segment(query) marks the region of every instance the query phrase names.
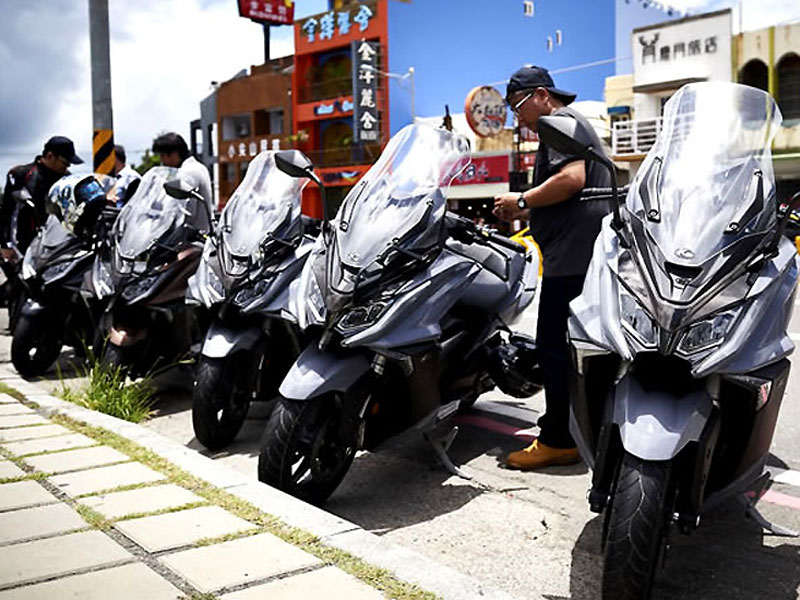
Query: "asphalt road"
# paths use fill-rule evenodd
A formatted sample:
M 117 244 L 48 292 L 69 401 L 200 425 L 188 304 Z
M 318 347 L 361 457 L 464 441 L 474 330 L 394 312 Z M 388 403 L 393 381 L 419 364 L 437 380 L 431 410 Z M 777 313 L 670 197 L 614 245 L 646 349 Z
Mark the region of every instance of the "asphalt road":
M 346 478 L 325 508 L 369 530 L 523 599 L 536 598 L 586 600 L 598 598 L 602 559 L 599 541 L 602 519 L 590 513 L 585 499 L 590 477 L 585 466 L 555 467 L 536 473 L 522 473 L 501 468 L 500 460 L 507 452 L 523 447 L 536 430 L 534 424 L 542 409 L 542 395 L 525 402 L 491 392 L 476 404 L 473 414 L 463 417 L 449 455 L 474 478 L 468 481 L 450 475 L 439 463 L 423 439 L 412 438 L 395 447 L 376 454 L 360 453 Z M 657 578 L 655 600 L 691 598 L 716 599 L 795 599 L 800 591 L 800 540 L 768 536 L 731 506 L 706 516 L 700 530 L 692 537 L 675 536 L 664 569 Z M 800 531 L 800 370 L 795 369 L 790 378 L 772 450 L 772 464 L 788 471 L 760 506 L 765 517 Z M 192 434 L 189 394 L 175 390 L 161 395 L 153 418 L 144 425 L 204 453 Z M 255 478 L 259 439 L 270 405 L 255 403 L 236 442 L 225 451 L 211 456 Z M 789 330 L 800 343 L 800 310 L 796 310 Z M 0 360 L 8 361 L 8 335 L 0 341 Z M 536 325 L 533 311 L 523 319 L 523 328 L 531 332 Z M 54 372 L 47 378 L 50 388 L 61 387 Z M 66 385 L 80 385 L 80 379 L 66 379 Z M 60 362 L 67 367 L 70 358 L 65 353 Z

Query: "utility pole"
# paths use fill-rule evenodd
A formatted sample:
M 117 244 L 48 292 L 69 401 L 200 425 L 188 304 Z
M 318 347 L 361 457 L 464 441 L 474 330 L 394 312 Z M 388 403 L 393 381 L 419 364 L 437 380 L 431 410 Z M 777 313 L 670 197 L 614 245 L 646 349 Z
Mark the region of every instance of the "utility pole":
M 264 64 L 269 63 L 270 59 L 270 31 L 271 25 L 268 23 L 263 23 L 264 50 Z
M 95 172 L 110 175 L 113 171 L 115 162 L 111 86 L 109 36 L 109 23 L 108 0 L 89 0 L 89 22 L 92 90 L 93 122 L 93 166 Z

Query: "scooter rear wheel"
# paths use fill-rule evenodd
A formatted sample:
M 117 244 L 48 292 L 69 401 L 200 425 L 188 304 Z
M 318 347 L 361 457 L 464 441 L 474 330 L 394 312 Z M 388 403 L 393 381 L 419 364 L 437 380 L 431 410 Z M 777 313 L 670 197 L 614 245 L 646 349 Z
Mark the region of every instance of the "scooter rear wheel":
M 250 361 L 249 356 L 234 355 L 224 358 L 199 357 L 196 369 L 193 393 L 192 418 L 195 436 L 205 447 L 211 450 L 221 449 L 232 442 L 241 428 L 248 413 L 250 394 L 254 386 L 248 369 L 244 368 Z
M 62 343 L 49 325 L 42 317 L 20 315 L 14 327 L 11 348 L 11 357 L 13 365 L 22 376 L 27 378 L 43 375 L 58 357 L 62 348 Z
M 357 431 L 343 431 L 341 420 L 342 412 L 338 408 L 337 398 L 328 395 L 305 401 L 296 401 L 280 398 L 272 413 L 262 439 L 258 468 L 259 480 L 313 504 L 322 504 L 338 486 L 347 472 L 355 456 Z
M 650 598 L 656 571 L 664 550 L 668 523 L 670 518 L 673 499 L 670 482 L 671 463 L 667 461 L 645 461 L 626 453 L 621 464 L 611 508 L 603 567 L 602 598 L 606 600 L 645 600 Z

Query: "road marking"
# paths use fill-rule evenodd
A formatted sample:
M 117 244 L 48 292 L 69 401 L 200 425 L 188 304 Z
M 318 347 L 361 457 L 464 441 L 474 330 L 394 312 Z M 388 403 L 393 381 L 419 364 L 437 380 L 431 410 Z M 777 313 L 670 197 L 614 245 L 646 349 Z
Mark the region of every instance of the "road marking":
M 531 409 L 522 408 L 503 403 L 487 400 L 477 402 L 474 406 L 474 409 L 498 415 L 512 418 L 524 422 L 531 422 L 536 420 L 537 416 L 537 412 Z
M 773 470 L 774 475 L 773 480 L 776 483 L 794 486 L 800 488 L 800 471 L 790 470 L 784 470 L 779 472 Z
M 800 497 L 793 496 L 772 490 L 768 490 L 762 497 L 761 500 L 797 510 L 800 510 Z
M 530 429 L 522 429 L 505 424 L 486 417 L 474 415 L 458 415 L 453 419 L 457 424 L 470 425 L 502 434 L 525 440 L 531 441 L 535 438 Z

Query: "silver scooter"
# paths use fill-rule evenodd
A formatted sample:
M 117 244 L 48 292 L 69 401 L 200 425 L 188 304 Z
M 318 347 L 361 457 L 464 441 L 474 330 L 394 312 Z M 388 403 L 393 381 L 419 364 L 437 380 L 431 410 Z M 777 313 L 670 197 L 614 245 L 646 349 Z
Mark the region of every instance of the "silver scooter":
M 501 334 L 532 301 L 538 276 L 538 255 L 505 238 L 478 227 L 467 219 L 447 214 L 444 188 L 471 161 L 467 139 L 444 130 L 414 125 L 402 129 L 390 141 L 379 159 L 347 196 L 334 220 L 326 221 L 292 296 L 299 322 L 312 339 L 281 384 L 279 399 L 264 433 L 258 464 L 259 480 L 313 503 L 321 503 L 337 488 L 359 448 L 374 450 L 389 439 L 413 428 L 424 434 L 450 471 L 463 475 L 445 453 L 456 431 L 446 419 L 496 384 L 518 395 L 530 395 L 539 388 L 522 377 L 528 367 L 521 358 L 532 349 L 533 341 L 520 335 L 507 341 Z M 279 166 L 296 175 L 317 178 L 309 170 L 279 162 Z
M 193 428 L 198 440 L 209 449 L 220 449 L 233 441 L 245 419 L 251 399 L 272 400 L 277 393 L 277 387 L 303 348 L 302 335 L 289 308 L 289 284 L 298 277 L 318 233 L 318 222 L 301 215 L 301 193 L 308 180 L 290 177 L 275 166 L 275 152 L 262 152 L 253 159 L 243 181 L 223 210 L 216 234 L 207 239 L 197 272 L 189 278 L 186 303 L 204 306 L 214 313 L 197 361 L 193 391 Z M 297 150 L 280 153 L 295 163 L 310 166 L 310 161 Z
M 793 533 L 765 521 L 754 505 L 771 484 L 766 462 L 788 376 L 793 345 L 787 333 L 800 265 L 794 246 L 783 236 L 790 209 L 780 221 L 776 217 L 775 186 L 770 148 L 782 117 L 773 99 L 764 91 L 736 84 L 713 82 L 685 85 L 666 103 L 663 129 L 634 179 L 622 211 L 616 201 L 598 236 L 582 294 L 572 302 L 569 332 L 575 362 L 571 430 L 583 457 L 594 471 L 588 498 L 592 512 L 605 512 L 602 598 L 609 599 L 648 598 L 672 528 L 688 534 L 698 526 L 703 513 L 725 501 L 737 498 L 751 516 L 775 534 Z M 542 117 L 538 134 L 548 145 L 612 165 L 595 153 L 563 117 Z

